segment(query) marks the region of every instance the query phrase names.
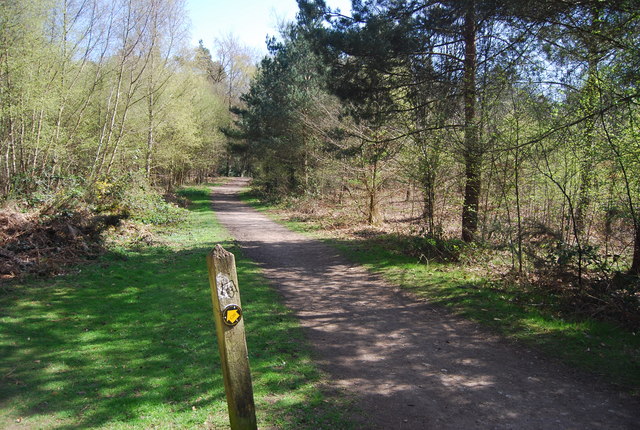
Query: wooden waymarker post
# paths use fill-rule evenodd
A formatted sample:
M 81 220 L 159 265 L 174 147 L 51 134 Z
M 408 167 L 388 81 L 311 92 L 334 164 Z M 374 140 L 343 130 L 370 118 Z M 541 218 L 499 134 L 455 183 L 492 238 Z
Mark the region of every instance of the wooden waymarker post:
M 251 378 L 249 365 L 244 326 L 234 255 L 219 245 L 217 245 L 207 257 L 207 262 L 213 305 L 213 310 L 227 401 L 231 428 L 233 430 L 256 430 L 257 428 Z

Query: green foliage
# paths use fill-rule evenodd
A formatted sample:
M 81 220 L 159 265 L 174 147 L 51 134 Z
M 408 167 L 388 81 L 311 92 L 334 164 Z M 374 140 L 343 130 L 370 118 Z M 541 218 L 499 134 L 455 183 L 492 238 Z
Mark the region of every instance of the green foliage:
M 127 212 L 131 215 L 132 219 L 148 224 L 168 224 L 183 221 L 186 215 L 183 209 L 165 201 L 160 195 L 154 192 L 146 192 L 142 189 L 140 193 L 132 192 L 128 194 L 124 202 Z
M 225 151 L 221 128 L 230 122 L 226 92 L 231 87 L 223 70 L 218 79 L 211 79 L 213 61 L 202 62 L 202 54 L 207 48 L 190 49 L 187 45 L 184 2 L 171 0 L 160 2 L 148 0 L 112 3 L 102 0 L 75 2 L 17 0 L 0 4 L 0 96 L 0 153 L 5 161 L 0 167 L 0 200 L 17 193 L 20 198 L 32 193 L 54 192 L 65 185 L 56 178 L 80 177 L 91 183 L 103 177 L 110 177 L 143 170 L 150 181 L 170 189 L 195 175 L 200 180 L 216 172 Z M 114 23 L 127 23 L 122 32 L 114 30 Z M 47 190 L 38 190 L 40 181 L 46 181 Z
M 264 58 L 248 92 L 242 97 L 247 107 L 242 111 L 239 123 L 240 136 L 248 142 L 248 150 L 252 158 L 252 169 L 258 185 L 265 194 L 275 197 L 313 192 L 317 174 L 320 137 L 319 123 L 326 119 L 326 112 L 332 110 L 332 100 L 326 92 L 327 68 L 312 51 L 310 45 L 300 33 L 300 27 L 290 26 L 283 35 L 285 41 L 281 43 L 272 42 L 269 46 L 272 56 Z
M 432 261 L 445 262 L 458 262 L 465 248 L 470 246 L 463 241 L 455 238 L 446 239 L 440 237 L 426 236 L 412 238 L 411 243 L 411 253 L 428 262 Z
M 28 208 L 47 208 L 46 212 L 68 211 L 80 206 L 84 200 L 86 187 L 86 179 L 75 175 L 62 176 L 49 173 L 42 173 L 36 176 L 29 173 L 16 175 L 13 179 L 11 186 L 11 191 L 6 199 L 25 202 Z
M 174 204 L 166 201 L 160 193 L 150 185 L 146 177 L 140 173 L 130 173 L 118 176 L 104 176 L 93 182 L 88 182 L 83 178 L 75 176 L 61 177 L 52 177 L 42 176 L 35 180 L 29 177 L 21 176 L 16 177 L 15 192 L 9 196 L 14 200 L 26 204 L 29 209 L 37 209 L 44 215 L 69 215 L 75 211 L 88 209 L 98 215 L 113 215 L 118 217 L 127 218 L 147 224 L 169 224 L 182 221 L 185 217 L 187 212 Z M 30 191 L 23 191 L 19 187 L 28 187 Z
M 106 212 L 125 217 L 147 224 L 168 224 L 180 222 L 185 218 L 187 212 L 174 204 L 166 201 L 160 194 L 149 185 L 145 177 L 139 174 L 129 174 L 114 178 L 104 178 L 94 184 L 94 196 L 96 204 L 96 212 L 101 213 Z
M 555 246 L 550 249 L 547 254 L 547 261 L 552 264 L 556 265 L 560 268 L 570 268 L 574 269 L 578 264 L 579 258 L 584 266 L 590 266 L 601 271 L 607 272 L 611 270 L 601 259 L 601 253 L 599 253 L 597 247 L 589 245 L 580 247 L 562 242 L 558 242 Z

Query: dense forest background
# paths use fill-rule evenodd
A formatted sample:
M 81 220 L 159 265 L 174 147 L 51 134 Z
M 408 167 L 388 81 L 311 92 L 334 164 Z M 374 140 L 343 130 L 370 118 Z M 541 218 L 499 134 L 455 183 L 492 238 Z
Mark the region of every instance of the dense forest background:
M 3 198 L 25 196 L 47 198 L 50 193 L 68 191 L 75 186 L 94 194 L 107 191 L 124 175 L 168 188 L 192 178 L 216 174 L 219 167 L 226 165 L 227 143 L 222 131 L 233 119 L 228 107 L 237 103 L 255 69 L 258 56 L 231 35 L 216 40 L 213 55 L 201 42 L 199 47 L 190 47 L 184 1 L 178 0 L 52 0 L 46 1 L 7 1 L 0 4 L 0 125 L 2 164 L 0 171 L 0 194 Z
M 572 1 L 568 2 L 452 1 L 378 1 L 354 2 L 351 17 L 328 9 L 322 1 L 300 1 L 299 21 L 284 32 L 284 40 L 270 44 L 271 56 L 263 60 L 249 92 L 243 96 L 245 106 L 240 123 L 254 173 L 264 192 L 275 197 L 309 194 L 341 204 L 346 195 L 358 201 L 360 212 L 369 224 L 378 225 L 389 219 L 393 200 L 414 199 L 417 193 L 421 202 L 418 232 L 433 241 L 457 236 L 465 242 L 487 243 L 510 251 L 514 269 L 519 272 L 548 263 L 573 271 L 581 284 L 587 269 L 640 273 L 640 236 L 638 212 L 640 152 L 638 144 L 639 14 L 635 2 Z
M 638 307 L 640 263 L 640 91 L 640 14 L 637 2 L 588 0 L 519 2 L 491 0 L 439 1 L 378 0 L 354 1 L 351 16 L 329 9 L 323 1 L 299 0 L 298 21 L 283 26 L 280 37 L 269 40 L 269 54 L 257 65 L 257 55 L 230 36 L 217 40 L 211 51 L 203 44 L 189 48 L 183 1 L 177 0 L 58 0 L 31 2 L 13 0 L 0 4 L 0 197 L 4 202 L 37 208 L 44 215 L 89 207 L 94 213 L 132 212 L 150 194 L 158 207 L 157 190 L 220 175 L 250 175 L 263 196 L 274 200 L 293 199 L 311 211 L 329 207 L 328 216 L 345 213 L 345 222 L 363 222 L 375 228 L 395 228 L 415 240 L 418 255 L 455 261 L 465 249 L 480 247 L 501 252 L 517 277 L 552 272 L 550 279 L 589 294 L 625 312 Z

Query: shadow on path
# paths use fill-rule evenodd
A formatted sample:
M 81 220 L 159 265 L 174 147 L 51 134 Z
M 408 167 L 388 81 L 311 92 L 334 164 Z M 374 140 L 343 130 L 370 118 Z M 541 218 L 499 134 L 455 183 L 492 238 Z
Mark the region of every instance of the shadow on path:
M 314 347 L 317 361 L 330 376 L 332 385 L 353 394 L 364 416 L 358 417 L 364 428 L 450 429 L 469 428 L 530 429 L 553 428 L 637 428 L 640 421 L 640 405 L 637 400 L 595 384 L 563 365 L 538 357 L 534 353 L 488 334 L 474 324 L 423 302 L 416 302 L 361 267 L 347 262 L 331 247 L 288 230 L 241 202 L 236 195 L 248 182 L 244 179 L 235 179 L 225 185 L 214 189 L 214 206 L 218 219 L 234 236 L 246 254 L 261 266 L 264 274 L 284 297 L 286 305 L 295 311 Z

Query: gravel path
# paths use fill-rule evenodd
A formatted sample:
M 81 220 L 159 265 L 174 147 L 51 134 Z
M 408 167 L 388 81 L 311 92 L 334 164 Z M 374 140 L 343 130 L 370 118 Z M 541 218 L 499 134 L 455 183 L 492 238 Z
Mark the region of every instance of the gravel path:
M 360 412 L 354 410 L 353 417 L 367 429 L 640 429 L 640 401 L 596 384 L 578 372 L 490 334 L 473 323 L 451 315 L 444 310 L 411 299 L 364 269 L 341 258 L 334 249 L 282 227 L 238 200 L 237 192 L 248 183 L 246 179 L 234 179 L 225 185 L 214 188 L 214 206 L 219 220 L 236 239 L 247 255 L 261 266 L 264 274 L 284 297 L 285 304 L 296 313 L 312 345 L 320 367 L 329 374 L 332 386 L 351 394 Z

